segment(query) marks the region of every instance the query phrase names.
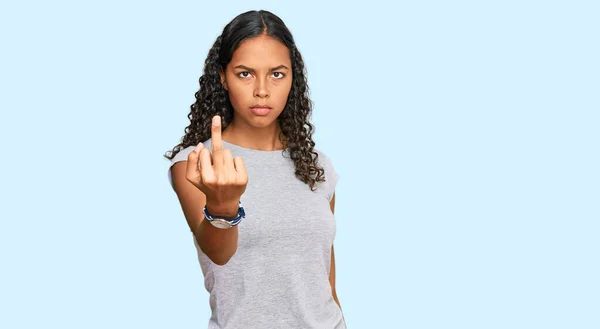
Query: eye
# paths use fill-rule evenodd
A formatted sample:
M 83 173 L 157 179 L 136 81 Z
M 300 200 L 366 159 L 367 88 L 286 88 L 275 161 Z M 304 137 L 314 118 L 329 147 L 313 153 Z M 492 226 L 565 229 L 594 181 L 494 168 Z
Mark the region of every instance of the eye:
M 281 72 L 274 72 L 273 74 L 276 79 L 281 79 L 286 75 Z
M 244 79 L 248 78 L 250 75 L 250 73 L 246 71 L 245 71 L 238 73 L 237 76 Z

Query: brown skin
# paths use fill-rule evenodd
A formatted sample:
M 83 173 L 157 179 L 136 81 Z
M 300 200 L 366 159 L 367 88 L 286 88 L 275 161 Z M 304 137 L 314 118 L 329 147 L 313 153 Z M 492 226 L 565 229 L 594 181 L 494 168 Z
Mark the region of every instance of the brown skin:
M 337 303 L 341 311 L 341 306 L 336 293 L 336 289 L 335 278 L 336 276 L 335 265 L 334 246 L 332 245 L 331 253 L 331 257 L 330 274 L 329 279 L 331 287 L 333 297 L 336 303 Z M 335 193 L 334 191 L 330 204 L 330 208 L 332 213 L 334 213 L 335 207 Z
M 278 137 L 281 130 L 276 120 L 285 107 L 292 83 L 291 59 L 288 48 L 278 40 L 266 35 L 260 36 L 243 41 L 234 53 L 231 61 L 227 66 L 224 72 L 220 72 L 222 85 L 227 91 L 234 110 L 234 118 L 222 135 L 224 141 L 247 148 L 268 151 L 279 150 L 285 148 Z M 251 112 L 251 107 L 256 104 L 272 106 L 270 113 L 265 116 L 257 116 Z
M 174 186 L 189 225 L 202 251 L 217 265 L 225 265 L 237 250 L 238 230 L 237 226 L 227 229 L 217 228 L 204 219 L 202 211 L 205 204 L 210 213 L 220 217 L 233 218 L 237 215 L 239 201 L 246 188 L 248 178 L 243 159 L 238 156 L 233 158 L 231 150 L 223 148 L 221 137 L 221 120 L 219 116 L 214 116 L 211 133 L 212 143 L 212 153 L 207 149 L 203 147 L 203 143 L 199 143 L 195 150 L 189 153 L 187 161 L 176 163 L 173 167 Z
M 221 82 L 227 91 L 234 110 L 234 118 L 225 131 L 221 131 L 221 126 L 214 123 L 221 120 L 214 118 L 211 136 L 212 154 L 199 143 L 197 149 L 188 156 L 188 161 L 177 162 L 172 168 L 174 185 L 187 222 L 202 250 L 217 265 L 225 265 L 237 250 L 238 226 L 226 230 L 217 228 L 205 220 L 202 210 L 205 204 L 211 213 L 226 217 L 234 217 L 237 212 L 238 193 L 245 190 L 248 179 L 241 157 L 232 158 L 231 151 L 222 147 L 221 140 L 243 147 L 265 151 L 282 150 L 284 146 L 278 137 L 281 131 L 276 119 L 285 107 L 292 83 L 291 61 L 288 48 L 284 44 L 266 34 L 254 38 L 245 40 L 234 53 L 231 61 L 221 73 Z M 335 287 L 335 264 L 334 251 L 332 245 L 331 258 L 331 269 L 329 279 L 334 300 L 339 305 Z M 272 106 L 271 112 L 265 116 L 256 116 L 251 111 L 251 107 L 256 104 Z M 335 192 L 329 206 L 333 214 L 335 205 Z

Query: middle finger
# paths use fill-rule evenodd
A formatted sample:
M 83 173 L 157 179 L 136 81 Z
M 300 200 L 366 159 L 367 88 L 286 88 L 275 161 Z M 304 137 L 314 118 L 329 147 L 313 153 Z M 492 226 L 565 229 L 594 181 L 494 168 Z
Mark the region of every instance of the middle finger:
M 216 171 L 220 171 L 223 167 L 223 149 L 221 135 L 221 118 L 218 114 L 212 118 L 211 141 L 213 161 L 213 165 Z

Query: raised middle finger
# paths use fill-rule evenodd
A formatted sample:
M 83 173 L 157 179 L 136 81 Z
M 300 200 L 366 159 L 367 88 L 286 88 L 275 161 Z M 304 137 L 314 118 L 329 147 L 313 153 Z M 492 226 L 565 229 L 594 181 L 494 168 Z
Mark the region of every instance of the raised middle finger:
M 223 167 L 223 149 L 221 135 L 221 118 L 218 114 L 212 118 L 211 141 L 212 150 L 213 166 L 218 173 Z

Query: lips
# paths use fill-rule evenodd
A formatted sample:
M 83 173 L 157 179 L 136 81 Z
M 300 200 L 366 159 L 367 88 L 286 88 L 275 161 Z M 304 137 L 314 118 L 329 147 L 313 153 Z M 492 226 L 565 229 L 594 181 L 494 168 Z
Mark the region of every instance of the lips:
M 272 109 L 270 106 L 266 105 L 255 105 L 251 107 L 251 109 L 252 113 L 259 116 L 263 116 L 268 114 L 271 110 Z
M 252 108 L 259 108 L 272 109 L 271 107 L 265 104 L 256 104 L 251 107 Z

